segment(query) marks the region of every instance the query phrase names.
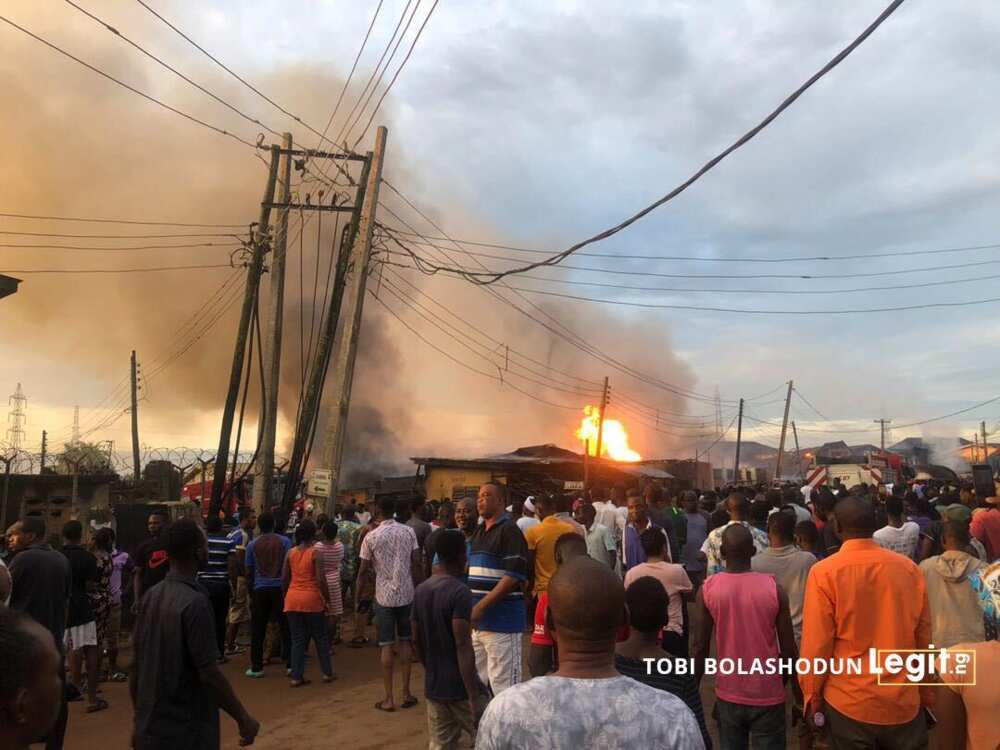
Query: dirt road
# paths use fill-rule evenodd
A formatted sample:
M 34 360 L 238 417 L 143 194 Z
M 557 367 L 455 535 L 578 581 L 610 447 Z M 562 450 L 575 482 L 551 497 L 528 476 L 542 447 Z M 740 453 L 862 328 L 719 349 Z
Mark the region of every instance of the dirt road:
M 314 658 L 307 663 L 307 676 L 315 681 L 299 689 L 290 689 L 282 667 L 273 665 L 266 668 L 267 676 L 262 679 L 248 679 L 243 673 L 247 665 L 245 654 L 235 657 L 223 668 L 244 704 L 262 724 L 262 731 L 253 747 L 265 750 L 308 750 L 337 747 L 365 750 L 389 747 L 407 749 L 426 748 L 426 715 L 423 700 L 423 671 L 419 665 L 413 665 L 412 691 L 422 702 L 410 709 L 386 713 L 375 711 L 373 705 L 382 695 L 381 679 L 376 648 L 370 646 L 357 650 L 338 645 L 333 667 L 340 677 L 332 685 L 321 684 Z M 95 747 L 126 750 L 130 739 L 132 713 L 126 684 L 106 683 L 102 689 L 112 708 L 96 714 L 85 714 L 83 703 L 72 703 L 65 750 L 88 750 Z M 222 714 L 222 748 L 238 748 L 235 723 Z

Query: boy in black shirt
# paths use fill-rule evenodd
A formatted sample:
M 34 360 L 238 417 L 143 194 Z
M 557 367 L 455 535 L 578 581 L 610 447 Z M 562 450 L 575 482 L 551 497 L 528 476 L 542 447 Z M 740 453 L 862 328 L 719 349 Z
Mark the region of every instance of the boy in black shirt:
M 459 530 L 442 530 L 436 541 L 436 552 L 440 571 L 416 587 L 412 609 L 413 629 L 413 645 L 417 656 L 425 668 L 425 689 L 431 746 L 456 749 L 463 730 L 475 741 L 476 726 L 485 706 L 485 689 L 477 678 L 471 634 L 472 593 L 462 580 L 466 565 L 466 545 L 464 536 Z

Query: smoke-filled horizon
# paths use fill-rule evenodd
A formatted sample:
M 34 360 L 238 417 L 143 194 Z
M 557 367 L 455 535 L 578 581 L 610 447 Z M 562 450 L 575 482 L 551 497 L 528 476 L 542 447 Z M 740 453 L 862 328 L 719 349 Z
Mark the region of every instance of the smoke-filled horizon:
M 409 456 L 442 453 L 465 455 L 507 451 L 528 443 L 551 442 L 578 449 L 573 435 L 585 405 L 600 400 L 557 385 L 552 389 L 518 376 L 530 370 L 564 384 L 575 376 L 598 382 L 604 372 L 590 357 L 481 289 L 393 268 L 373 273 L 369 289 L 431 343 L 424 343 L 368 295 L 356 369 L 345 459 L 346 481 L 411 470 Z M 68 438 L 73 405 L 82 407 L 81 430 L 90 440 L 112 439 L 123 448 L 128 441 L 125 388 L 101 403 L 127 373 L 128 352 L 136 348 L 141 367 L 140 438 L 149 445 L 213 445 L 226 389 L 243 284 L 228 268 L 153 273 L 24 275 L 20 293 L 3 302 L 5 372 L 17 373 L 29 394 L 29 445 L 44 428 L 55 442 Z M 175 220 L 193 223 L 247 225 L 256 220 L 267 168 L 248 148 L 175 117 L 23 38 L 5 38 L 11 58 L 33 66 L 47 86 L 30 88 L 20 66 L 0 66 L 6 109 L 17 113 L 0 121 L 0 138 L 16 144 L 0 166 L 3 211 L 41 215 Z M 292 213 L 288 242 L 278 452 L 287 455 L 300 395 L 303 355 L 316 338 L 338 226 L 332 214 L 306 216 L 305 231 L 297 232 L 302 217 Z M 3 269 L 81 269 L 226 264 L 239 241 L 229 237 L 102 239 L 11 237 L 11 244 L 111 247 L 216 243 L 210 247 L 116 251 L 5 248 Z M 98 32 L 85 18 L 70 16 L 57 24 L 27 3 L 17 3 L 18 17 L 107 71 L 177 106 L 253 139 L 257 131 L 240 120 Z M 695 382 L 688 368 L 672 351 L 669 334 L 604 312 L 541 304 L 544 312 L 628 364 L 689 389 Z M 343 79 L 320 67 L 281 65 L 255 76 L 255 83 L 311 123 L 324 123 Z M 185 60 L 184 71 L 267 124 L 283 122 L 281 117 L 199 58 L 193 58 L 136 13 L 122 12 L 136 36 Z M 505 372 L 433 327 L 433 319 L 401 302 L 405 292 L 437 316 L 446 315 L 420 294 L 429 294 L 516 351 Z M 3 219 L 6 231 L 91 235 L 170 235 L 212 233 L 220 230 Z M 209 311 L 222 314 L 212 329 L 177 358 L 171 357 L 190 336 L 183 324 L 230 279 L 224 295 Z M 386 174 L 406 191 L 413 162 L 395 137 L 391 106 L 384 110 L 390 130 Z M 452 230 L 505 240 L 458 201 L 444 207 Z M 241 449 L 253 449 L 259 406 L 258 362 L 254 353 Z M 292 188 L 301 200 L 317 201 L 324 186 L 313 178 L 327 163 L 312 159 L 306 172 L 293 172 Z M 647 455 L 666 452 L 672 438 L 635 424 L 629 428 L 633 445 Z M 632 385 L 629 390 L 683 413 L 685 403 Z M 326 393 L 311 464 L 320 457 L 330 397 Z M 528 398 L 512 386 L 577 410 L 555 408 Z M 434 346 L 494 379 L 465 371 Z M 262 280 L 261 315 L 266 315 L 270 277 Z M 302 145 L 316 147 L 316 137 L 304 134 Z M 329 129 L 338 133 L 346 108 Z M 382 211 L 379 220 L 399 225 Z M 536 363 L 516 359 L 520 351 Z
M 988 128 L 999 71 L 991 54 L 999 12 L 960 0 L 944 16 L 910 4 L 758 137 L 680 197 L 585 256 L 512 282 L 512 287 L 606 299 L 596 304 L 495 287 L 502 299 L 456 280 L 387 266 L 374 275 L 365 311 L 346 458 L 361 475 L 412 471 L 411 455 L 475 456 L 543 442 L 581 449 L 573 434 L 605 375 L 611 378 L 610 416 L 621 421 L 642 457 L 694 457 L 674 412 L 715 429 L 714 403 L 681 398 L 607 364 L 609 358 L 685 390 L 722 394 L 722 427 L 731 423 L 739 396 L 749 398 L 743 438 L 776 445 L 786 380 L 810 400 L 792 399 L 801 444 L 877 442 L 876 417 L 891 418 L 887 442 L 910 436 L 969 437 L 982 419 L 996 427 L 994 405 L 961 412 L 996 395 L 989 305 L 842 316 L 846 310 L 930 303 L 961 304 L 992 297 L 988 268 L 996 253 L 997 141 Z M 375 121 L 390 127 L 385 176 L 451 236 L 554 251 L 618 222 L 680 182 L 813 72 L 882 9 L 866 2 L 840 7 L 751 2 L 600 7 L 569 0 L 549 6 L 473 2 L 440 6 Z M 232 223 L 241 231 L 257 218 L 266 169 L 247 146 L 158 108 L 7 26 L 0 28 L 0 133 L 7 147 L 0 163 L 0 212 Z M 128 446 L 123 382 L 133 347 L 144 369 L 139 435 L 145 445 L 210 447 L 215 443 L 233 348 L 235 304 L 206 335 L 154 376 L 179 329 L 234 273 L 226 268 L 150 274 L 24 275 L 20 292 L 0 303 L 0 395 L 23 383 L 28 400 L 27 446 L 36 449 L 43 428 L 55 445 L 69 437 L 74 404 L 81 407 L 82 433 Z M 374 9 L 367 3 L 342 6 L 160 0 L 155 7 L 290 110 L 320 129 L 326 124 Z M 252 142 L 261 130 L 159 67 L 68 5 L 11 1 L 5 15 L 129 84 Z M 132 1 L 110 0 L 91 10 L 249 115 L 311 147 L 317 138 L 230 78 Z M 290 242 L 278 453 L 287 452 L 301 381 L 299 310 L 311 313 L 317 258 L 323 291 L 335 226 L 329 215 Z M 204 237 L 223 246 L 108 252 L 0 247 L 0 270 L 227 264 L 230 240 Z M 403 10 L 403 0 L 387 0 L 331 132 L 339 133 Z M 180 234 L 181 229 L 1 219 L 1 231 L 78 234 Z M 390 191 L 383 192 L 380 221 L 440 235 Z M 120 241 L 3 235 L 5 244 L 188 244 L 202 239 Z M 944 258 L 974 270 L 921 271 L 933 261 L 891 253 L 983 247 Z M 259 399 L 253 375 L 241 447 L 253 444 Z M 854 260 L 763 265 L 747 260 L 847 255 Z M 716 308 L 808 312 L 808 316 L 720 313 Z M 684 311 L 629 308 L 621 304 L 684 304 Z M 596 358 L 567 342 L 577 335 L 604 354 Z M 851 278 L 882 273 L 875 291 Z M 740 279 L 690 278 L 731 269 Z M 778 268 L 791 279 L 747 278 Z M 487 254 L 511 256 L 515 250 L 476 247 Z M 225 294 L 240 296 L 240 280 L 232 279 Z M 456 261 L 476 265 L 446 242 Z

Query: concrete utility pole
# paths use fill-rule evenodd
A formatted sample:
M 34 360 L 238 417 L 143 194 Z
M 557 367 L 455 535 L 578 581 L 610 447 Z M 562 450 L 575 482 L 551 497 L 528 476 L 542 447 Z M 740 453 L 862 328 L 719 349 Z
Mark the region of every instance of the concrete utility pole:
M 892 420 L 888 419 L 876 419 L 872 421 L 875 423 L 880 424 L 881 432 L 880 446 L 881 450 L 885 451 L 885 439 L 886 425 L 891 424 Z
M 803 477 L 802 460 L 795 421 L 791 422 L 796 452 L 796 461 L 799 477 Z
M 781 468 L 788 423 L 789 417 L 790 403 L 793 390 L 793 380 L 788 381 L 788 388 L 780 437 L 776 462 L 775 476 L 775 480 L 779 479 L 781 475 Z
M 350 222 L 339 239 L 337 266 L 333 287 L 322 328 L 317 339 L 316 353 L 312 362 L 296 430 L 282 504 L 286 510 L 291 507 L 301 482 L 311 450 L 327 372 L 340 316 L 346 283 L 348 265 L 351 249 L 358 240 L 358 229 L 374 153 L 368 152 L 363 163 Z
M 130 361 L 131 395 L 131 429 L 133 464 L 133 477 L 135 482 L 140 481 L 140 458 L 138 424 L 138 394 L 136 352 L 132 349 Z
M 602 395 L 599 413 L 598 432 L 597 436 L 595 457 L 600 460 L 603 444 L 603 428 L 606 410 L 609 398 L 609 378 L 605 377 L 602 391 Z
M 981 421 L 981 428 L 982 438 L 984 457 L 984 463 L 989 464 L 990 450 L 987 440 L 986 424 L 985 421 Z
M 264 400 L 259 426 L 263 436 L 256 466 L 253 488 L 253 506 L 260 512 L 270 508 L 272 501 L 272 484 L 274 469 L 277 411 L 280 382 L 280 366 L 283 325 L 285 267 L 289 209 L 285 204 L 279 211 L 270 269 L 270 299 L 262 352 L 265 364 L 264 375 Z M 289 204 L 292 157 L 290 153 L 282 153 L 279 170 L 281 176 L 278 203 Z M 287 151 L 292 150 L 292 134 L 283 133 L 282 148 Z
M 737 437 L 735 457 L 734 476 L 734 483 L 739 481 L 740 456 L 742 432 L 742 425 L 744 405 L 744 400 L 742 397 L 739 402 L 738 423 Z
M 346 440 L 346 427 L 361 323 L 373 232 L 387 138 L 387 129 L 381 125 L 377 130 L 372 158 L 367 180 L 356 240 L 351 249 L 345 284 L 345 300 L 351 316 L 346 320 L 340 336 L 337 340 L 333 360 L 334 368 L 331 388 L 335 401 L 330 405 L 322 462 L 332 473 L 326 505 L 326 512 L 333 517 L 341 470 L 341 463 Z
M 221 509 L 225 483 L 232 428 L 243 368 L 246 344 L 253 312 L 259 289 L 259 283 L 268 236 L 269 222 L 277 178 L 279 155 L 278 146 L 272 145 L 269 172 L 254 240 L 252 256 L 247 273 L 245 292 L 237 335 L 227 394 L 222 417 L 219 446 L 214 466 L 210 514 L 217 515 Z

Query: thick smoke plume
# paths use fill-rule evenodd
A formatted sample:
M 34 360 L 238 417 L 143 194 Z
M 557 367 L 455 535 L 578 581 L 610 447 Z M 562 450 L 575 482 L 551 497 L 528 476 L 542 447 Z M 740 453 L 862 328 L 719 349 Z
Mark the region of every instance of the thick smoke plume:
M 449 279 L 429 280 L 412 271 L 386 270 L 380 282 L 373 275 L 364 318 L 345 457 L 349 481 L 366 483 L 389 472 L 411 473 L 409 456 L 445 453 L 467 456 L 511 450 L 522 444 L 550 442 L 578 449 L 572 436 L 585 404 L 600 398 L 539 385 L 502 371 L 504 356 L 492 355 L 493 367 L 394 296 L 392 285 L 433 306 L 397 278 L 403 277 L 489 335 L 543 364 L 528 365 L 546 375 L 545 365 L 596 382 L 608 374 L 613 382 L 610 414 L 624 421 L 643 456 L 659 456 L 689 442 L 637 424 L 616 394 L 684 412 L 684 400 L 620 374 L 483 290 Z M 0 162 L 0 210 L 26 214 L 153 219 L 248 225 L 256 219 L 267 170 L 249 148 L 162 110 L 16 33 L 4 33 L 0 77 L 4 115 L 0 120 L 0 138 L 11 147 Z M 150 273 L 44 275 L 24 273 L 21 291 L 0 306 L 3 325 L 0 358 L 14 363 L 39 412 L 67 422 L 73 405 L 96 406 L 126 374 L 129 351 L 137 349 L 146 381 L 141 412 L 144 443 L 212 446 L 228 381 L 239 304 L 234 304 L 213 328 L 175 360 L 176 342 L 186 340 L 181 325 L 223 284 L 231 269 Z M 142 58 L 81 16 L 54 14 L 21 0 L 13 4 L 18 20 L 112 74 L 184 110 L 254 141 L 258 130 Z M 506 298 L 552 328 L 551 314 L 592 345 L 635 368 L 686 388 L 694 385 L 694 376 L 672 351 L 669 336 L 656 319 L 641 319 L 576 305 L 536 307 L 500 287 Z M 336 232 L 329 216 L 317 237 L 319 221 L 311 220 L 300 241 L 290 236 L 278 453 L 287 453 L 298 406 L 303 358 L 313 320 L 313 282 L 319 260 L 318 294 L 321 300 Z M 102 240 L 9 237 L 10 244 L 146 245 L 218 242 L 220 247 L 96 252 L 39 248 L 0 248 L 0 272 L 46 269 L 124 268 L 226 264 L 235 241 L 225 238 Z M 115 19 L 150 47 L 183 64 L 185 72 L 280 131 L 292 124 L 134 9 L 116 8 Z M 328 69 L 285 67 L 253 74 L 256 83 L 310 123 L 325 123 L 342 81 Z M 194 234 L 205 230 L 1 219 L 3 230 L 81 234 Z M 391 96 L 379 118 L 390 126 L 386 175 L 423 207 L 436 203 L 407 177 L 420 172 L 419 157 L 408 153 L 392 130 Z M 434 217 L 457 235 L 505 238 L 466 207 L 448 204 Z M 256 371 L 251 384 L 244 447 L 252 443 L 259 404 Z M 91 437 L 127 444 L 127 418 L 102 426 Z M 113 397 L 84 421 L 100 425 L 103 411 L 123 406 Z M 543 400 L 576 408 L 564 409 L 541 404 L 512 389 L 513 385 Z M 321 453 L 325 408 L 312 461 Z M 304 343 L 300 343 L 300 310 L 305 315 Z M 462 330 L 502 352 L 479 333 Z M 386 306 L 428 341 L 404 327 Z M 306 146 L 317 140 L 298 129 Z M 298 185 L 300 194 L 320 186 Z M 406 210 L 386 195 L 398 212 Z

